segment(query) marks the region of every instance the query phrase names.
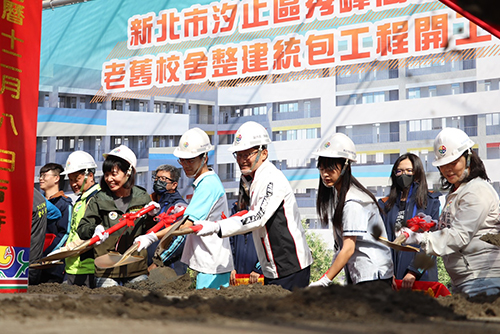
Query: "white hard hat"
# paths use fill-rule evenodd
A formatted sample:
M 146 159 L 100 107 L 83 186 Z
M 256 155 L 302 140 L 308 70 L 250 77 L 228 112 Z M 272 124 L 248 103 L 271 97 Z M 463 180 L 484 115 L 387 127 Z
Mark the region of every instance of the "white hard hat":
M 456 128 L 444 128 L 436 137 L 434 141 L 434 147 L 435 161 L 431 164 L 437 167 L 445 165 L 458 159 L 464 152 L 472 147 L 474 143 L 464 131 Z
M 252 121 L 248 121 L 239 127 L 235 135 L 235 138 L 232 145 L 228 150 L 232 152 L 243 151 L 256 146 L 265 145 L 271 143 L 267 130 L 260 124 L 256 122 Z
M 353 142 L 349 137 L 342 133 L 335 133 L 323 141 L 319 149 L 312 154 L 320 157 L 337 158 L 344 158 L 354 162 L 356 162 L 356 150 L 355 146 Z
M 109 156 L 115 156 L 120 158 L 126 161 L 135 169 L 136 169 L 137 161 L 136 155 L 134 153 L 131 149 L 124 145 L 120 145 L 112 150 L 107 154 L 102 154 L 105 159 Z
M 66 162 L 65 169 L 60 175 L 67 175 L 79 171 L 89 169 L 97 168 L 95 161 L 92 156 L 88 153 L 84 151 L 75 151 L 69 155 Z
M 173 153 L 176 157 L 184 159 L 189 159 L 194 158 L 200 155 L 200 154 L 208 152 L 214 149 L 206 132 L 197 127 L 188 130 L 182 135 L 180 139 L 179 146 L 175 148 L 174 153 Z

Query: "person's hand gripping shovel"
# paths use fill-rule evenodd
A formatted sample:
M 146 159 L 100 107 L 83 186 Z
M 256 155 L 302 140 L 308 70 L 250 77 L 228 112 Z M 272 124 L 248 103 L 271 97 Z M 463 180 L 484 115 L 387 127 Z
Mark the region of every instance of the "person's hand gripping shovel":
M 402 245 L 406 242 L 415 239 L 415 241 L 418 241 L 419 232 L 423 232 L 428 231 L 437 224 L 431 220 L 431 217 L 424 214 L 418 214 L 418 215 L 408 220 L 407 221 L 407 227 L 401 229 L 401 231 L 394 241 L 390 241 L 385 238 L 380 236 L 380 233 L 378 236 L 373 232 L 373 236 L 381 242 L 389 247 L 399 251 L 415 252 L 419 252 L 421 250 L 419 248 L 408 245 Z
M 181 220 L 176 222 L 177 219 L 183 216 L 185 209 L 179 210 L 174 213 L 173 208 L 172 209 L 155 217 L 155 220 L 159 222 L 150 229 L 147 233 L 136 238 L 133 245 L 126 250 L 123 255 L 117 252 L 110 252 L 107 254 L 100 256 L 95 259 L 95 265 L 101 269 L 105 269 L 117 267 L 140 261 L 144 259 L 143 256 L 133 255 L 136 251 L 138 252 L 147 247 L 158 240 L 155 234 L 164 227 L 166 227 L 170 230 L 167 233 L 168 236 L 187 220 L 188 216 L 185 217 Z
M 133 227 L 135 220 L 145 214 L 157 209 L 157 204 L 150 203 L 142 209 L 133 213 L 124 213 L 117 224 L 95 235 L 89 240 L 74 242 L 70 243 L 54 252 L 30 265 L 31 268 L 36 269 L 44 269 L 49 265 L 57 263 L 59 260 L 81 254 L 89 250 L 101 242 L 102 237 L 99 236 L 102 235 L 109 236 L 125 226 Z

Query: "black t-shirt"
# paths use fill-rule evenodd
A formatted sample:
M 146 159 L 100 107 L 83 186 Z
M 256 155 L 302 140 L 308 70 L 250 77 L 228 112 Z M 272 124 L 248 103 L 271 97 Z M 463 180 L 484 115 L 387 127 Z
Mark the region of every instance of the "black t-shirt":
M 405 219 L 405 215 L 406 201 L 402 201 L 401 200 L 399 209 L 400 209 L 396 218 L 395 227 L 395 231 L 399 231 L 402 227 L 406 226 Z

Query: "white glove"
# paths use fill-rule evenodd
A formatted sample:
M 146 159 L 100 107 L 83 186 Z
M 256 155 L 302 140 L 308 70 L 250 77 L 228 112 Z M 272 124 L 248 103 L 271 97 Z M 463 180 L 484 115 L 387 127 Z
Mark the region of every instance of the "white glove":
M 94 233 L 92 237 L 98 236 L 99 237 L 99 241 L 96 242 L 95 245 L 99 245 L 105 241 L 109 236 L 109 232 L 105 232 L 105 230 L 104 226 L 100 225 L 99 225 L 97 226 L 96 227 Z
M 183 203 L 179 203 L 175 205 L 173 211 L 172 209 L 172 214 L 175 214 L 180 212 L 186 208 L 187 208 L 187 204 Z
M 402 233 L 406 236 L 406 240 L 403 242 L 406 244 L 421 244 L 421 243 L 423 240 L 423 234 L 421 233 L 414 232 L 410 229 L 406 227 L 404 227 L 401 229 L 401 233 Z
M 156 232 L 150 232 L 146 234 L 139 236 L 134 239 L 134 243 L 139 243 L 139 246 L 137 250 L 139 252 L 144 249 L 148 248 L 150 246 L 155 242 L 159 240 L 155 233 Z
M 202 229 L 200 231 L 196 232 L 196 235 L 201 236 L 206 236 L 211 235 L 220 231 L 220 226 L 218 222 L 208 221 L 198 221 L 193 224 L 196 226 L 202 225 Z
M 151 216 L 156 216 L 159 212 L 161 208 L 159 204 L 157 202 L 153 201 L 150 201 L 145 207 L 145 208 L 153 205 L 156 208 L 151 211 L 150 211 L 147 213 Z
M 311 283 L 310 283 L 308 287 L 318 287 L 316 286 L 327 287 L 332 281 L 324 274 L 318 281 Z

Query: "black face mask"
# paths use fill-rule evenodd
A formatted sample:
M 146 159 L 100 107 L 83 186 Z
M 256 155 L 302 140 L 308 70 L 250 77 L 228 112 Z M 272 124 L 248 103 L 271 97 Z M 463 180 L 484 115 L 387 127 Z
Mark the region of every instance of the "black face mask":
M 414 177 L 413 175 L 409 175 L 403 174 L 399 176 L 396 176 L 396 183 L 399 189 L 402 190 L 408 188 L 413 182 Z
M 160 195 L 162 195 L 167 192 L 167 191 L 166 187 L 167 183 L 160 180 L 158 180 L 154 183 L 153 188 L 154 192 Z

